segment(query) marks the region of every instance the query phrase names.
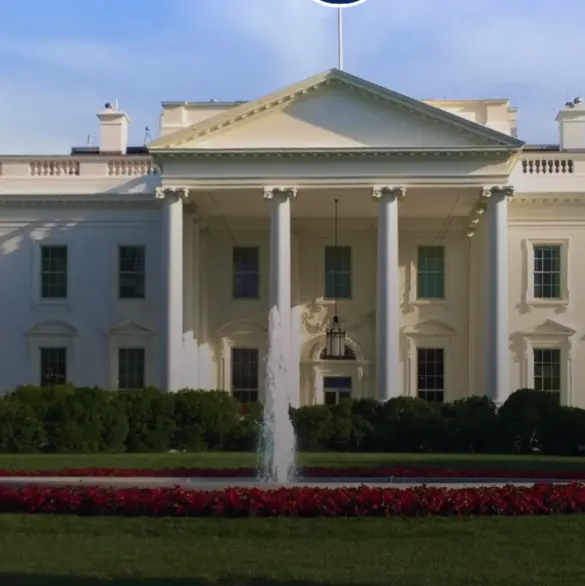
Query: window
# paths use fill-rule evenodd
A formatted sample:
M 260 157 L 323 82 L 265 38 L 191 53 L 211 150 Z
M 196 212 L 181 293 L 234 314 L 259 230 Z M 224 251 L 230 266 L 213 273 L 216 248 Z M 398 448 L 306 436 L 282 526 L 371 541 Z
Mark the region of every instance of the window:
M 444 399 L 444 349 L 421 348 L 417 348 L 417 393 L 419 397 L 429 402 L 437 402 L 442 403 Z
M 534 245 L 534 297 L 537 299 L 561 299 L 561 246 L 557 245 Z
M 231 359 L 232 365 L 232 393 L 235 398 L 242 403 L 250 403 L 258 401 L 259 378 L 259 349 L 232 348 L 232 355 Z
M 124 299 L 143 299 L 145 296 L 145 246 L 120 246 L 118 267 L 119 271 L 119 298 Z
M 418 299 L 444 299 L 444 247 L 440 246 L 418 246 L 417 271 L 417 295 Z
M 551 348 L 547 349 L 541 348 L 535 348 L 533 351 L 534 375 L 534 386 L 535 390 L 549 392 L 557 397 L 560 404 L 561 386 L 561 350 L 558 348 Z
M 67 246 L 41 246 L 41 298 L 46 299 L 66 299 L 68 291 L 67 280 L 67 267 L 68 263 Z
M 351 270 L 351 247 L 339 247 L 327 246 L 325 249 L 325 299 L 350 299 L 352 295 Z
M 143 348 L 120 348 L 118 351 L 118 386 L 119 390 L 130 390 L 143 389 L 145 386 L 145 352 Z
M 48 387 L 67 383 L 67 351 L 65 347 L 48 347 L 46 348 L 40 348 L 40 383 L 42 387 Z
M 324 377 L 323 382 L 324 397 L 325 405 L 333 406 L 339 404 L 340 401 L 351 398 L 352 385 L 352 381 L 351 377 L 334 376 L 330 377 Z
M 259 247 L 233 247 L 233 297 L 236 299 L 259 299 Z

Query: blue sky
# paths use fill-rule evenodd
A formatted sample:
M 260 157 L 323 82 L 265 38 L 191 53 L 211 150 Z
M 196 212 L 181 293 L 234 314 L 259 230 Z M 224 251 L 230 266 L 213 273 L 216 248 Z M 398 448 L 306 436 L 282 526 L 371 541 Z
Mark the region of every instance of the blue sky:
M 105 102 L 118 98 L 120 106 L 132 117 L 132 143 L 142 144 L 146 124 L 156 137 L 161 100 L 250 99 L 336 65 L 336 11 L 306 0 L 21 0 L 3 3 L 0 25 L 0 153 L 36 153 L 67 152 L 72 144 L 83 145 L 89 133 L 97 140 L 97 113 Z M 519 107 L 520 137 L 529 142 L 557 142 L 556 113 L 566 100 L 585 93 L 585 2 L 581 0 L 407 0 L 371 0 L 344 13 L 346 70 L 416 98 L 509 98 Z

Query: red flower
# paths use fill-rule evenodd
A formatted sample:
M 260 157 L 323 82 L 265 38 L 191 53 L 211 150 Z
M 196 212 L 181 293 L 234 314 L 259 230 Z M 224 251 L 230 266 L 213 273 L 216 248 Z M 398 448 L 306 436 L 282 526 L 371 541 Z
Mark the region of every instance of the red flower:
M 348 468 L 311 467 L 301 469 L 299 476 L 307 478 L 374 478 L 379 479 L 402 478 L 486 478 L 496 479 L 561 480 L 571 481 L 585 480 L 585 469 L 568 471 L 524 470 L 512 470 L 507 468 L 493 469 L 456 469 L 436 467 L 412 467 L 395 466 L 375 468 L 360 467 Z M 215 478 L 253 478 L 257 476 L 257 470 L 250 468 L 220 469 L 212 468 L 174 468 L 158 469 L 136 468 L 84 468 L 80 469 L 63 469 L 34 471 L 0 470 L 0 477 L 20 476 L 29 477 L 57 476 L 62 477 L 120 477 Z
M 221 491 L 189 491 L 181 488 L 145 489 L 124 489 L 32 487 L 18 489 L 0 488 L 0 512 L 13 512 L 57 514 L 146 516 L 169 516 L 264 517 L 287 516 L 309 517 L 402 516 L 526 515 L 585 514 L 585 484 L 570 484 L 564 485 L 542 484 L 529 487 L 507 486 L 502 488 L 452 489 L 420 486 L 413 488 L 375 488 L 369 487 L 328 489 L 308 487 L 297 487 L 263 491 L 258 489 L 232 488 Z

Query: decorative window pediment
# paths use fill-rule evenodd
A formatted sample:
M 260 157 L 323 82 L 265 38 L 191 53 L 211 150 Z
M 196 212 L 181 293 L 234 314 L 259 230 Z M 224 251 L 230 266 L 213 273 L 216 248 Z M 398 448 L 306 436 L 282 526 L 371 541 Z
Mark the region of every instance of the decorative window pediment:
M 27 335 L 32 336 L 73 336 L 77 334 L 77 330 L 71 325 L 62 321 L 46 321 L 37 324 L 27 331 Z
M 151 335 L 155 333 L 150 329 L 135 323 L 131 321 L 127 321 L 120 324 L 110 329 L 109 332 L 110 335 Z
M 520 332 L 524 336 L 571 336 L 575 334 L 576 330 L 551 319 L 547 319 L 539 324 Z
M 438 320 L 428 320 L 407 326 L 403 330 L 403 334 L 411 336 L 452 336 L 456 334 L 456 330 L 450 326 Z

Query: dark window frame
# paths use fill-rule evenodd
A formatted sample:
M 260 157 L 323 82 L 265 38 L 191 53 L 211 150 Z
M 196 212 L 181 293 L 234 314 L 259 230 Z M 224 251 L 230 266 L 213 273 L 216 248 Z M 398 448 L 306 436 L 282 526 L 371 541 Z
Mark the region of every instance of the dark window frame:
M 51 387 L 66 384 L 68 375 L 68 350 L 66 346 L 44 346 L 39 348 L 40 384 L 41 387 Z
M 144 347 L 133 346 L 135 347 L 128 347 L 118 348 L 118 371 L 117 375 L 118 389 L 122 391 L 129 390 L 139 390 L 145 388 L 146 370 L 146 352 Z M 141 380 L 141 384 L 131 384 L 130 379 L 137 374 L 129 372 L 130 368 L 135 368 L 136 364 L 130 364 L 137 357 L 137 362 L 142 368 L 142 372 L 137 375 Z M 132 357 L 134 353 L 138 353 L 138 356 Z M 129 363 L 124 362 L 128 359 L 130 359 Z
M 353 292 L 353 252 L 351 246 L 326 246 L 324 253 L 324 299 L 331 300 L 335 299 L 342 300 L 351 300 Z
M 234 246 L 232 250 L 232 298 L 235 300 L 256 300 L 260 299 L 260 247 L 256 246 Z M 242 268 L 247 262 L 253 268 Z
M 40 298 L 43 300 L 67 300 L 69 293 L 69 253 L 68 246 L 63 244 L 43 244 L 40 248 Z M 60 258 L 51 258 L 50 254 L 59 251 L 64 255 Z M 63 263 L 63 266 L 54 266 Z
M 440 347 L 428 347 L 424 346 L 416 348 L 416 391 L 418 397 L 428 402 L 444 403 L 445 399 L 445 363 L 446 353 L 444 348 Z
M 231 391 L 233 397 L 243 404 L 255 403 L 259 401 L 260 376 L 260 354 L 258 348 L 244 347 L 231 347 Z M 247 368 L 248 372 L 243 371 Z
M 128 300 L 135 299 L 144 300 L 146 297 L 146 245 L 136 245 L 124 244 L 118 246 L 118 298 L 122 300 Z M 135 257 L 134 259 L 128 257 L 124 259 L 124 252 L 132 251 L 141 251 L 142 258 Z M 123 266 L 125 262 L 133 262 L 141 263 L 142 267 L 129 269 Z M 130 278 L 136 281 L 133 285 L 123 285 L 123 278 Z M 124 291 L 125 287 L 128 290 Z

